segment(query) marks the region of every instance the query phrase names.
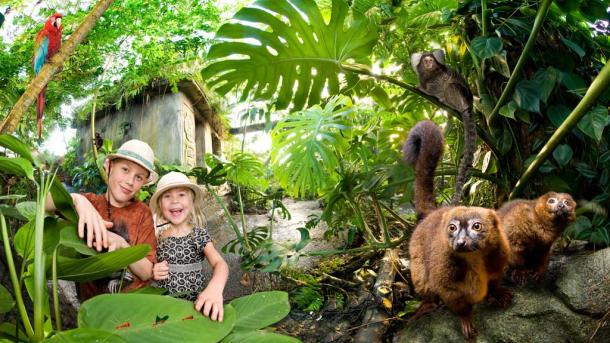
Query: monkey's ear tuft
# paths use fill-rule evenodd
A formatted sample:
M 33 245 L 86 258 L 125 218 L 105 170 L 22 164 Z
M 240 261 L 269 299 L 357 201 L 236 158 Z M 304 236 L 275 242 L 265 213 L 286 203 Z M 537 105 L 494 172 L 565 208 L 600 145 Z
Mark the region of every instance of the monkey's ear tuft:
M 445 64 L 445 60 L 444 51 L 441 49 L 436 49 L 438 50 L 434 50 L 432 53 L 434 57 L 437 61 L 440 64 L 444 66 Z
M 411 64 L 413 69 L 416 73 L 417 75 L 417 66 L 419 65 L 422 55 L 422 53 L 413 53 L 411 56 Z

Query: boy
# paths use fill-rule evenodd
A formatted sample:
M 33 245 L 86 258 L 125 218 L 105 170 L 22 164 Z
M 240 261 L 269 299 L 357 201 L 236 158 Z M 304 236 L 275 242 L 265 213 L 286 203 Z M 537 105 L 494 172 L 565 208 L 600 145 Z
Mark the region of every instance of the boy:
M 99 251 L 106 247 L 110 251 L 144 243 L 149 244 L 152 248 L 146 257 L 129 265 L 128 269 L 133 275 L 133 281 L 125 290 L 140 288 L 151 278 L 153 265 L 156 261 L 156 240 L 151 212 L 145 204 L 134 199 L 135 195 L 143 186 L 153 184 L 157 181 L 158 176 L 154 169 L 154 153 L 147 143 L 137 140 L 126 141 L 114 154 L 109 154 L 104 162 L 104 167 L 108 175 L 108 186 L 105 194 L 98 195 L 91 193 L 79 194 L 71 193 L 75 208 L 79 216 L 78 233 L 81 238 L 86 236 L 87 246 L 94 247 Z M 81 301 L 98 294 L 109 292 L 107 283 L 101 282 L 89 282 L 81 285 L 80 290 Z M 47 202 L 47 211 L 53 211 L 55 207 L 50 196 Z

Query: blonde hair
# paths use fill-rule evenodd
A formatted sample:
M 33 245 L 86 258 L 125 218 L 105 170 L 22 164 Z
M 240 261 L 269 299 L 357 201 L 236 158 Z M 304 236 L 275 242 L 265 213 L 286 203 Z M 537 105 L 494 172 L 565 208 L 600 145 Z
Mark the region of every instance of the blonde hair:
M 171 222 L 163 216 L 160 202 L 163 194 L 168 191 L 175 188 L 184 188 L 189 190 L 192 197 L 193 205 L 188 222 L 194 226 L 192 227 L 198 227 L 202 228 L 207 226 L 207 220 L 203 209 L 204 205 L 203 196 L 198 197 L 196 192 L 185 186 L 176 186 L 165 190 L 157 199 L 157 206 L 154 206 L 152 211 L 156 237 L 159 238 L 162 232 L 170 228 Z M 203 189 L 201 193 L 203 195 Z

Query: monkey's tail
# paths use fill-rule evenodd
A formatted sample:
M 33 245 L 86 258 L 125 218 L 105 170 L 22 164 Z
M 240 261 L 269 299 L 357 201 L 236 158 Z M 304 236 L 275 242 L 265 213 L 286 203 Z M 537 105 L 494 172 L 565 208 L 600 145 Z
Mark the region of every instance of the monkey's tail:
M 463 192 L 463 188 L 466 182 L 467 177 L 466 176 L 472 166 L 474 155 L 476 148 L 476 126 L 471 109 L 469 108 L 461 113 L 464 127 L 464 146 L 463 155 L 460 162 L 456 179 L 455 192 L 450 203 L 454 205 L 459 204 Z
M 441 129 L 431 121 L 425 120 L 416 124 L 411 130 L 403 147 L 403 153 L 404 159 L 407 164 L 415 166 L 415 179 L 414 202 L 418 219 L 423 219 L 430 212 L 437 208 L 434 199 L 433 183 L 434 179 L 434 171 L 443 152 L 444 140 Z

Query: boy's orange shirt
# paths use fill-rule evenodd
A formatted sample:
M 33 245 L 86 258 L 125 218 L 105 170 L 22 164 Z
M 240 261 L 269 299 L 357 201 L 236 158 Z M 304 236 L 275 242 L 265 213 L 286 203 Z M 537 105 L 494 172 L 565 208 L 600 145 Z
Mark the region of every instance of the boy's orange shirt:
M 114 223 L 114 226 L 108 230 L 116 232 L 126 231 L 128 235 L 128 243 L 132 246 L 139 244 L 149 244 L 152 250 L 147 254 L 146 258 L 154 264 L 156 261 L 156 251 L 157 245 L 152 215 L 150 210 L 147 205 L 139 201 L 134 201 L 127 206 L 119 208 L 111 206 L 111 219 L 108 215 L 108 202 L 104 194 L 98 195 L 91 193 L 82 194 L 87 198 L 99 213 L 103 219 Z M 81 300 L 85 300 L 96 295 L 108 292 L 94 281 L 81 284 L 80 293 Z M 123 288 L 124 292 L 145 286 L 149 282 L 140 280 L 137 276 L 133 275 L 134 281 L 128 286 Z

